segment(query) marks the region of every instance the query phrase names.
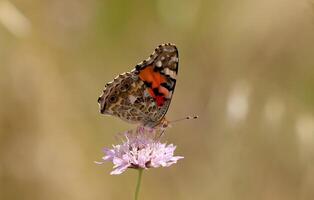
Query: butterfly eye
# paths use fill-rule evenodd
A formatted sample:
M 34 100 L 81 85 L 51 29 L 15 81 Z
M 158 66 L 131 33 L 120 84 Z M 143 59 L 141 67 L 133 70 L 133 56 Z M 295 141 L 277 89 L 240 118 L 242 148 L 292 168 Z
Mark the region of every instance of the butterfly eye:
M 110 103 L 114 103 L 117 102 L 118 99 L 117 98 L 115 95 L 111 95 L 108 100 L 109 100 Z

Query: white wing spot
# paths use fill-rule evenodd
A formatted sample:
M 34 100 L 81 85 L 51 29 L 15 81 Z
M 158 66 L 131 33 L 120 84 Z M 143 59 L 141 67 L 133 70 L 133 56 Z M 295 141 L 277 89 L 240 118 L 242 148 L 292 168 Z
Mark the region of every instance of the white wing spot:
M 176 56 L 172 56 L 174 57 L 171 57 L 171 61 L 176 62 L 178 62 L 178 58 Z
M 175 79 L 176 77 L 176 73 L 168 68 L 165 68 L 164 71 L 164 73 L 170 76 L 170 77 Z
M 156 62 L 156 66 L 159 67 L 163 66 L 162 65 L 162 62 L 160 60 Z
M 132 103 L 130 104 L 134 104 L 134 102 L 135 102 L 137 98 L 135 96 L 131 95 L 130 97 L 129 95 L 129 101 Z

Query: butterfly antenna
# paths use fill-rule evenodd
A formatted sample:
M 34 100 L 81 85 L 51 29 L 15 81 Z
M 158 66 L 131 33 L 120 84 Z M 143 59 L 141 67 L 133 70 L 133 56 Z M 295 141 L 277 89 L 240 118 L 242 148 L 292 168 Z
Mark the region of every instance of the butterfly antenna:
M 171 121 L 170 122 L 169 120 L 170 124 L 182 121 L 185 120 L 196 119 L 199 117 L 196 115 L 194 116 L 189 116 L 175 120 Z

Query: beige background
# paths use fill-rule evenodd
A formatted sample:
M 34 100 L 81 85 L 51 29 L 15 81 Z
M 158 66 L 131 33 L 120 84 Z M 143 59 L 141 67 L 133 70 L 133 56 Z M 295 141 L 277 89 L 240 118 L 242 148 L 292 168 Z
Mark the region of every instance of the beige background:
M 132 169 L 119 176 L 109 176 L 113 164 L 109 163 L 99 167 L 93 163 L 102 157 L 101 148 L 115 143 L 115 134 L 134 127 L 116 118 L 105 117 L 99 114 L 97 100 L 105 83 L 112 80 L 116 75 L 132 68 L 149 55 L 158 44 L 166 42 L 175 43 L 179 49 L 180 60 L 178 82 L 173 100 L 167 116 L 171 120 L 194 114 L 200 115 L 200 119 L 176 124 L 167 132 L 166 140 L 177 145 L 176 154 L 186 157 L 177 164 L 169 168 L 145 170 L 141 198 L 150 200 L 169 199 L 258 200 L 309 200 L 314 198 L 314 32 L 314 4 L 309 0 L 214 0 L 210 1 L 200 0 L 148 1 L 104 0 L 16 0 L 12 1 L 0 0 L 0 93 L 1 97 L 0 116 L 0 199 L 49 200 L 132 199 L 137 175 Z

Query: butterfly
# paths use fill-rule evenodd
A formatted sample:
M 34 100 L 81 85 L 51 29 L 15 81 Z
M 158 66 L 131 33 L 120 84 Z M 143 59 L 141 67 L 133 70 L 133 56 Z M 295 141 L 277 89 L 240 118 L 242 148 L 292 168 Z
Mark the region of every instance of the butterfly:
M 165 116 L 170 105 L 173 95 L 176 83 L 176 79 L 178 71 L 178 52 L 177 47 L 173 44 L 168 43 L 159 45 L 147 59 L 136 65 L 132 71 L 120 74 L 112 81 L 106 84 L 102 94 L 98 99 L 100 113 L 117 117 L 127 122 L 139 124 L 148 127 L 154 127 L 167 124 Z

